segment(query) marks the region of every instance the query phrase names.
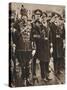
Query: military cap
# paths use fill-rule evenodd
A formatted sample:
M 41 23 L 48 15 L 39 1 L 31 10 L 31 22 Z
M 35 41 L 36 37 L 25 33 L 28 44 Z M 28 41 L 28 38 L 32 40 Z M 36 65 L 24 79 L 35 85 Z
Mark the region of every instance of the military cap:
M 52 12 L 52 16 L 55 16 L 56 15 L 61 18 L 61 15 L 60 14 L 56 12 Z
M 43 18 L 45 14 L 47 18 L 47 13 L 46 12 L 42 12 L 42 14 Z
M 34 12 L 35 15 L 39 15 L 42 16 L 42 11 L 40 9 L 36 9 Z
M 47 17 L 47 13 L 46 12 L 42 12 L 42 16 L 44 13 Z

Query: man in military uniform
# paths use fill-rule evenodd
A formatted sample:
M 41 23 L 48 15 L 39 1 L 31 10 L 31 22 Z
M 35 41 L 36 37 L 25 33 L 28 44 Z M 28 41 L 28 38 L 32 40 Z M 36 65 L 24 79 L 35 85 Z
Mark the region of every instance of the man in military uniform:
M 61 61 L 61 68 L 62 70 L 65 69 L 65 23 L 64 19 L 62 19 L 62 23 L 60 27 L 61 27 L 62 35 L 61 36 L 63 40 L 63 57 Z
M 42 19 L 43 31 L 42 29 L 43 37 L 43 43 L 44 41 L 43 45 L 44 43 L 42 54 L 43 58 L 41 62 L 42 63 L 41 67 L 43 67 L 41 69 L 42 77 L 44 80 L 45 81 L 51 80 L 51 78 L 49 78 L 49 69 L 50 55 L 50 38 L 51 40 L 50 28 L 48 24 L 47 17 L 47 13 L 45 12 L 44 11 L 42 15 Z
M 24 19 L 19 20 L 18 27 L 16 27 L 17 31 L 16 29 L 16 56 L 18 59 L 19 64 L 21 68 L 22 75 L 21 80 L 22 78 L 22 83 L 20 83 L 21 86 L 29 85 L 29 80 L 28 82 L 29 74 L 29 63 L 31 56 L 31 49 L 32 51 L 31 47 L 32 49 L 30 39 L 30 33 L 31 29 L 28 28 L 27 23 L 27 15 L 26 15 L 22 17 L 25 17 L 25 21 Z M 21 84 L 22 84 L 23 85 L 21 85 Z
M 33 58 L 33 68 L 32 72 L 33 74 L 33 78 L 36 78 L 36 60 L 39 56 L 40 50 L 40 35 L 42 28 L 42 26 L 40 25 L 42 25 L 40 21 L 39 21 L 41 14 L 42 16 L 42 11 L 38 9 L 34 11 L 35 19 L 35 21 L 30 25 L 32 25 L 31 34 L 31 40 L 34 44 L 35 41 L 36 47 L 36 52 Z
M 51 19 L 50 29 L 51 27 L 52 37 L 53 49 L 53 53 L 54 65 L 54 69 L 56 74 L 58 74 L 60 71 L 60 67 L 61 61 L 63 54 L 63 41 L 61 36 L 62 34 L 62 32 L 60 28 L 60 21 L 59 23 L 60 15 L 58 13 L 54 13 L 53 16 L 52 20 L 53 19 L 52 21 Z
M 35 42 L 36 45 L 36 52 L 33 58 L 33 79 L 36 77 L 36 60 L 38 58 L 40 60 L 40 67 L 41 67 L 41 77 L 42 77 L 42 79 L 44 80 L 45 77 L 46 77 L 45 75 L 45 73 L 47 73 L 48 71 L 47 69 L 48 69 L 48 64 L 47 63 L 45 64 L 45 62 L 49 62 L 49 43 L 48 43 L 48 40 L 49 38 L 48 38 L 48 34 L 47 37 L 44 37 L 45 36 L 44 33 L 45 33 L 45 31 L 47 31 L 48 32 L 48 30 L 46 30 L 46 27 L 43 26 L 43 24 L 41 23 L 41 21 L 40 21 L 41 19 L 40 19 L 42 15 L 42 11 L 38 9 L 34 11 L 35 14 L 35 22 L 32 23 L 32 30 L 31 30 L 31 40 L 34 42 Z M 46 65 L 46 71 L 43 70 L 45 69 L 44 65 Z M 45 38 L 47 39 L 45 40 Z M 46 46 L 48 47 L 46 48 Z M 48 76 L 47 79 L 48 79 Z M 45 42 L 46 41 L 46 43 Z M 46 44 L 46 45 L 45 44 Z M 48 48 L 48 49 L 47 48 Z M 46 64 L 47 64 L 47 65 Z M 46 71 L 47 71 L 47 72 Z M 45 80 L 46 81 L 46 80 Z

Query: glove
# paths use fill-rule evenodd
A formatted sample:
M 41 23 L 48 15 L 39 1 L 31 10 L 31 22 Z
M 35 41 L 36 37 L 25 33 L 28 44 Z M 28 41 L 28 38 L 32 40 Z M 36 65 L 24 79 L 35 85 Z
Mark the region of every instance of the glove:
M 36 50 L 33 50 L 32 52 L 32 56 L 34 56 L 36 52 Z
M 50 48 L 50 53 L 53 53 L 53 47 Z

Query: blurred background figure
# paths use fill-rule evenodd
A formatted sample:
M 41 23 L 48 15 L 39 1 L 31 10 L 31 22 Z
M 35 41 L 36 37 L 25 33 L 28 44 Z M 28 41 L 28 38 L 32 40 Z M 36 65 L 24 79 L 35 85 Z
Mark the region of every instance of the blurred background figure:
M 24 16 L 22 15 L 27 15 L 27 11 L 24 7 L 24 5 L 21 5 L 21 8 L 20 13 L 22 18 Z
M 52 39 L 53 47 L 53 51 L 54 65 L 54 69 L 56 74 L 60 73 L 61 71 L 60 72 L 61 66 L 61 64 L 63 56 L 63 38 L 60 36 L 62 36 L 62 32 L 60 28 L 60 22 L 59 22 L 61 17 L 58 13 L 54 13 L 54 15 L 52 19 L 53 19 L 51 30 L 52 32 Z
M 42 74 L 42 79 L 45 81 L 51 80 L 51 78 L 49 78 L 49 69 L 50 55 L 50 37 L 51 39 L 50 34 L 50 29 L 48 25 L 47 19 L 47 15 L 46 12 L 43 12 L 42 17 L 43 31 L 42 29 L 43 36 L 44 34 L 43 38 L 44 44 L 43 42 L 44 45 L 42 53 L 43 57 L 42 63 L 41 74 L 42 72 L 41 76 Z

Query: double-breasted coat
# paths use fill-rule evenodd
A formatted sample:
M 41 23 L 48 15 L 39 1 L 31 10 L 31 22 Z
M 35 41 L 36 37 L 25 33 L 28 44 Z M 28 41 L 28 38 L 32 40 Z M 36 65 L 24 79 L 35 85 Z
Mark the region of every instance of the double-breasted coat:
M 49 46 L 49 32 L 48 28 L 44 27 L 42 23 L 40 21 L 36 21 L 33 23 L 32 24 L 31 36 L 31 40 L 36 43 L 36 51 L 35 56 L 40 60 L 46 62 L 44 61 L 48 62 L 49 60 L 49 49 L 50 51 Z

